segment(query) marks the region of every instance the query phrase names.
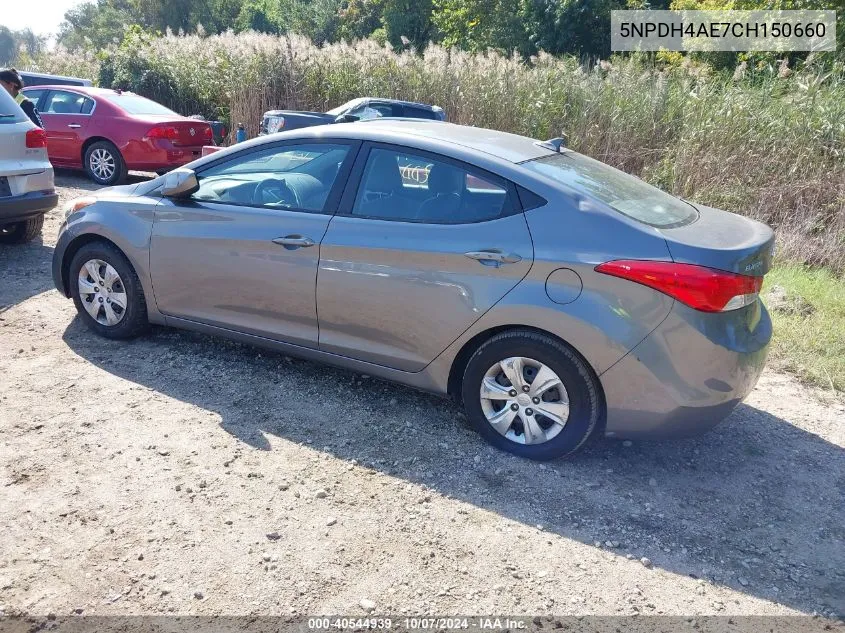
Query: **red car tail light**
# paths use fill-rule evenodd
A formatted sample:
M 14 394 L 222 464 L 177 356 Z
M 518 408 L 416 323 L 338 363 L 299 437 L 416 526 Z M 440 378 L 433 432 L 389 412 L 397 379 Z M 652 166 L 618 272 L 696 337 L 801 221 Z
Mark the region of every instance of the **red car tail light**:
M 154 139 L 177 140 L 179 137 L 179 132 L 177 128 L 173 126 L 163 125 L 152 127 L 147 133 L 147 138 Z
M 34 149 L 39 148 L 47 148 L 47 138 L 45 130 L 38 128 L 27 130 L 26 134 L 25 143 L 26 148 Z
M 209 125 L 208 127 L 204 128 L 203 135 L 205 140 L 213 140 L 213 133 L 212 129 Z
M 616 260 L 597 265 L 595 271 L 618 277 L 648 286 L 666 294 L 695 309 L 706 312 L 723 312 L 740 308 L 755 302 L 763 283 L 763 277 L 753 277 L 696 265 L 656 261 L 630 260 Z

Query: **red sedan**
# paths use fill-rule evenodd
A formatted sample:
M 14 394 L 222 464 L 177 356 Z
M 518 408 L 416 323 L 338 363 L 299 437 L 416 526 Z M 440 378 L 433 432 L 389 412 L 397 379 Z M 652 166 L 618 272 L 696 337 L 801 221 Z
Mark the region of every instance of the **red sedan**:
M 128 170 L 164 172 L 200 157 L 203 146 L 213 144 L 212 128 L 208 123 L 182 116 L 153 101 L 132 93 L 100 88 L 77 86 L 36 86 L 23 91 L 37 106 L 43 120 L 47 136 L 49 159 L 55 167 L 83 168 L 92 180 L 103 185 L 119 184 L 125 178 Z

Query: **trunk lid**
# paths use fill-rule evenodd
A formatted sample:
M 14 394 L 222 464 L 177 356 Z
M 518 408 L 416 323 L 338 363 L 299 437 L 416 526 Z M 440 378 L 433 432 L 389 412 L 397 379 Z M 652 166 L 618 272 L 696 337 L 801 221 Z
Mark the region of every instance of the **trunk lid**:
M 176 121 L 171 124 L 178 130 L 178 137 L 172 141 L 175 146 L 201 146 L 212 142 L 213 138 L 210 124 L 201 121 L 193 120 L 187 121 Z
M 700 218 L 684 226 L 658 229 L 665 239 L 674 262 L 694 264 L 750 276 L 763 276 L 770 270 L 774 251 L 775 235 L 771 228 L 764 224 L 736 214 L 694 203 Z
M 166 137 L 176 146 L 186 146 L 199 147 L 213 143 L 213 135 L 211 126 L 208 122 L 187 118 L 176 118 L 164 115 L 145 115 L 137 118 L 149 124 L 151 128 L 172 128 L 176 130 L 175 134 L 168 133 Z

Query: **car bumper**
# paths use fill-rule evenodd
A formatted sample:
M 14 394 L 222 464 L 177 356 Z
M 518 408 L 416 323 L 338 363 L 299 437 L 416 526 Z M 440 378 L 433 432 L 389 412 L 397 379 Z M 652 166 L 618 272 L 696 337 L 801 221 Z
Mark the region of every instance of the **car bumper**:
M 728 313 L 710 314 L 697 311 L 676 302 L 670 313 L 660 326 L 600 377 L 607 405 L 606 436 L 622 438 L 663 438 L 692 436 L 712 428 L 727 416 L 754 387 L 764 367 L 772 332 L 771 320 L 761 300 L 750 306 Z
M 201 157 L 203 145 L 191 146 L 182 146 L 174 145 L 168 141 L 147 141 L 132 143 L 123 151 L 128 170 L 145 171 L 160 171 L 169 170 L 186 164 Z
M 51 268 L 54 285 L 59 292 L 65 297 L 70 298 L 70 295 L 64 281 L 62 273 L 62 266 L 67 248 L 74 236 L 67 229 L 67 224 L 63 223 L 60 228 L 55 246 L 53 250 Z
M 7 224 L 27 220 L 42 214 L 56 207 L 58 203 L 58 195 L 53 191 L 39 191 L 16 196 L 0 198 L 0 224 Z

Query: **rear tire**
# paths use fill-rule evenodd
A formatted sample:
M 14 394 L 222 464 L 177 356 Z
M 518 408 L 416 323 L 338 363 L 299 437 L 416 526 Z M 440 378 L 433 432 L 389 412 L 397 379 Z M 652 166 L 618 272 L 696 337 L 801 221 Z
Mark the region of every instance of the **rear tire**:
M 592 371 L 574 350 L 551 336 L 528 330 L 514 330 L 495 335 L 479 347 L 470 358 L 465 369 L 462 384 L 462 398 L 469 424 L 488 442 L 501 449 L 522 457 L 538 460 L 547 460 L 562 457 L 580 449 L 592 435 L 600 419 L 602 404 L 598 383 Z M 541 385 L 553 385 L 543 389 Z
M 141 283 L 133 267 L 124 254 L 112 244 L 98 241 L 86 244 L 80 248 L 71 261 L 68 281 L 72 298 L 81 318 L 90 329 L 101 336 L 113 339 L 126 339 L 136 337 L 148 328 L 147 308 Z
M 44 222 L 44 215 L 42 214 L 33 218 L 5 226 L 0 229 L 0 243 L 9 244 L 21 244 L 31 241 L 41 234 Z
M 89 178 L 98 184 L 106 186 L 111 186 L 119 184 L 125 181 L 128 173 L 125 162 L 116 146 L 108 141 L 98 141 L 93 143 L 86 149 L 84 157 L 84 167 Z

